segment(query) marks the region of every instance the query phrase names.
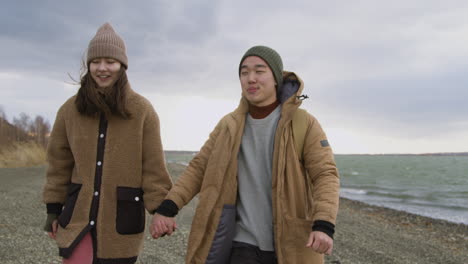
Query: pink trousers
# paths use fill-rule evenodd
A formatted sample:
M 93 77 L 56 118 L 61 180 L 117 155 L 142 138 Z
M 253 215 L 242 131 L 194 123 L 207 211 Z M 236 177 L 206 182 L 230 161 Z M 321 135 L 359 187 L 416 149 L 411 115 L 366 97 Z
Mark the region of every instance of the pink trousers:
M 93 246 L 91 234 L 88 232 L 76 247 L 73 251 L 71 256 L 67 259 L 63 259 L 63 264 L 92 264 L 93 260 Z

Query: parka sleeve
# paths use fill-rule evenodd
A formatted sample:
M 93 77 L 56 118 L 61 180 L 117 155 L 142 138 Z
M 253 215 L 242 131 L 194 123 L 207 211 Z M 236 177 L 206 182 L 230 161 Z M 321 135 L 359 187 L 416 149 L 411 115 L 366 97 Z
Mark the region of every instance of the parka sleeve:
M 179 210 L 193 199 L 194 196 L 200 192 L 207 165 L 217 138 L 220 132 L 224 120 L 221 120 L 210 134 L 208 140 L 204 144 L 197 155 L 192 159 L 187 167 L 180 177 L 177 180 L 173 188 L 165 199 L 172 200 L 176 204 Z
M 335 224 L 338 210 L 339 198 L 339 176 L 333 153 L 326 136 L 318 121 L 314 117 L 310 115 L 308 127 L 304 143 L 304 165 L 310 178 L 313 189 L 313 204 L 314 210 L 313 220 L 316 221 L 320 220 L 329 222 Z
M 67 133 L 65 118 L 65 108 L 62 106 L 59 110 L 50 136 L 47 148 L 47 155 L 48 167 L 46 175 L 46 183 L 43 190 L 43 202 L 47 204 L 48 213 L 54 213 L 59 214 L 61 210 L 61 206 L 65 203 L 68 187 L 70 183 L 73 169 L 75 164 L 73 155 L 70 146 Z
M 144 194 L 144 201 L 146 210 L 152 213 L 161 203 L 173 185 L 167 169 L 165 159 L 160 133 L 160 123 L 159 118 L 152 106 L 148 106 L 151 110 L 146 117 L 143 130 L 142 163 L 142 186 Z

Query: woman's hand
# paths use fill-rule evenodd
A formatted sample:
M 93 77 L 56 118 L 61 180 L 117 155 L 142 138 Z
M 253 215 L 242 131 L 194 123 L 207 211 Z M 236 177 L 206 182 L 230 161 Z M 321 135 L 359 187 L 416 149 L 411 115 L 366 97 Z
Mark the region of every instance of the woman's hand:
M 56 238 L 56 234 L 58 227 L 58 221 L 56 220 L 54 220 L 51 225 L 52 227 L 52 232 L 47 232 L 48 236 L 53 239 L 55 240 Z

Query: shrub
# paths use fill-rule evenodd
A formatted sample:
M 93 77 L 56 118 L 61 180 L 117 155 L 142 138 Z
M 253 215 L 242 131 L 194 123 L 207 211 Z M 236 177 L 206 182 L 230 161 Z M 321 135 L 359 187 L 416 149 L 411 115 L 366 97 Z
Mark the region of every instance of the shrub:
M 3 146 L 0 152 L 0 168 L 28 167 L 42 165 L 46 164 L 46 150 L 40 145 L 34 142 L 31 141 L 27 142 L 15 142 L 7 146 Z

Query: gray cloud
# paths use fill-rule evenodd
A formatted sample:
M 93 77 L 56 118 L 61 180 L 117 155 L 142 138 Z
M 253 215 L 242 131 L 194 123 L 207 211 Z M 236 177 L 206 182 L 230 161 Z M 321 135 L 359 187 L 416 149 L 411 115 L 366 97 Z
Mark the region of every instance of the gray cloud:
M 335 114 L 336 121 L 357 128 L 371 127 L 375 131 L 380 131 L 384 134 L 417 137 L 443 134 L 456 129 L 468 129 L 466 119 L 468 112 L 468 105 L 465 100 L 468 96 L 468 77 L 465 69 L 461 68 L 437 74 L 420 76 L 409 76 L 399 79 L 372 79 L 343 81 L 327 87 L 326 91 L 317 92 L 312 100 Z
M 172 46 L 191 46 L 203 44 L 203 41 L 211 36 L 215 30 L 215 15 L 213 11 L 217 6 L 208 1 L 192 1 L 184 4 L 176 2 L 162 1 L 139 1 L 135 3 L 108 1 L 89 1 L 87 6 L 86 1 L 69 3 L 52 1 L 31 2 L 33 3 L 10 2 L 0 12 L 0 24 L 9 26 L 0 28 L 0 38 L 3 44 L 0 54 L 8 64 L 1 64 L 0 69 L 7 71 L 43 71 L 49 75 L 56 71 L 60 72 L 57 76 L 64 72 L 76 69 L 89 41 L 94 35 L 98 27 L 106 21 L 110 21 L 126 42 L 130 61 L 145 61 L 158 53 L 167 54 Z M 151 64 L 152 68 L 168 68 L 164 60 Z
M 0 10 L 0 40 L 2 44 L 0 73 L 18 73 L 22 76 L 43 76 L 42 84 L 63 86 L 63 81 L 69 81 L 67 73 L 78 77 L 82 55 L 98 27 L 109 20 L 126 42 L 129 56 L 129 73 L 131 84 L 143 93 L 232 98 L 237 101 L 240 93 L 237 72 L 239 60 L 245 50 L 255 44 L 271 45 L 282 55 L 286 69 L 296 71 L 306 82 L 306 92 L 312 98 L 303 105 L 334 123 L 353 128 L 365 127 L 388 135 L 410 134 L 415 137 L 422 135 L 440 135 L 446 128 L 468 130 L 466 120 L 468 105 L 464 101 L 468 96 L 468 82 L 466 61 L 468 61 L 468 23 L 466 19 L 468 5 L 467 1 L 453 1 L 441 3 L 437 1 L 394 1 L 390 2 L 360 1 L 291 1 L 276 5 L 270 2 L 232 1 L 117 1 L 96 1 L 62 2 L 46 0 L 33 2 L 7 1 Z M 20 91 L 0 91 L 0 96 L 14 94 L 23 98 L 21 102 L 32 101 L 43 96 L 35 87 L 28 87 Z M 9 104 L 2 98 L 1 102 L 8 115 Z M 60 103 L 70 90 L 60 91 Z M 29 86 L 35 86 L 32 80 L 25 83 Z M 59 101 L 51 96 L 47 102 Z M 2 81 L 9 85 L 17 81 Z

